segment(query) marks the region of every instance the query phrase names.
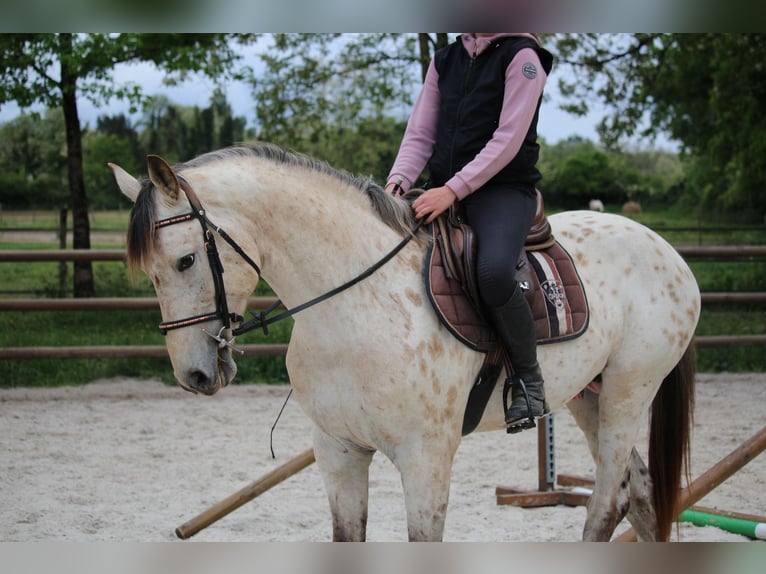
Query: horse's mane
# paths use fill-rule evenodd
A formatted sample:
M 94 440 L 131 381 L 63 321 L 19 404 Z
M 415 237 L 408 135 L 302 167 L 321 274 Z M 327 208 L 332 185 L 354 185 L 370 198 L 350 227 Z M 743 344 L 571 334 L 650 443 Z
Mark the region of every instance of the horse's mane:
M 371 203 L 373 210 L 382 221 L 403 236 L 410 233 L 414 226 L 414 216 L 408 203 L 390 195 L 370 177 L 362 178 L 343 170 L 337 169 L 324 162 L 303 154 L 287 150 L 274 144 L 260 142 L 229 147 L 203 154 L 186 162 L 178 164 L 173 169 L 180 173 L 187 169 L 196 168 L 234 158 L 255 157 L 328 175 L 338 180 L 342 184 L 358 189 L 367 196 Z M 127 250 L 127 260 L 131 269 L 143 269 L 146 258 L 153 248 L 154 226 L 155 217 L 154 208 L 154 187 L 149 181 L 145 180 L 132 210 L 128 231 Z

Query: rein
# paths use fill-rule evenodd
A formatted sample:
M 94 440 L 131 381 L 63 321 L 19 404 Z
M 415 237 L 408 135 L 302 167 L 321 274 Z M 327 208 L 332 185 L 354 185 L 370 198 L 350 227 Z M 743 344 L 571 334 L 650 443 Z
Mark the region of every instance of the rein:
M 417 222 L 410 235 L 406 237 L 382 258 L 373 265 L 356 277 L 329 291 L 306 302 L 272 317 L 267 316 L 282 304 L 281 300 L 278 300 L 265 310 L 257 314 L 250 312 L 253 318 L 232 331 L 234 336 L 257 329 L 262 329 L 264 334 L 268 336 L 268 325 L 282 320 L 330 298 L 355 285 L 368 277 L 382 267 L 402 250 L 412 239 L 416 235 L 423 223 L 422 219 Z
M 409 235 L 400 241 L 395 247 L 369 268 L 354 278 L 331 290 L 306 302 L 272 317 L 267 316 L 283 304 L 279 299 L 265 310 L 257 314 L 251 311 L 252 319 L 243 324 L 244 317 L 228 311 L 223 275 L 224 270 L 211 228 L 235 250 L 256 272 L 260 276 L 261 270 L 257 263 L 221 228 L 209 220 L 199 199 L 189 183 L 178 174 L 178 181 L 190 204 L 192 212 L 156 221 L 154 225 L 155 230 L 194 219 L 199 220 L 205 240 L 204 244 L 213 278 L 215 291 L 216 310 L 212 312 L 160 323 L 159 328 L 163 335 L 172 330 L 220 319 L 223 325 L 216 335 L 203 329 L 203 332 L 218 342 L 220 348 L 229 347 L 243 354 L 243 352 L 232 345 L 235 336 L 261 328 L 264 334 L 268 335 L 268 325 L 283 320 L 336 295 L 361 282 L 383 266 L 401 251 L 417 233 L 423 224 L 423 219 L 419 220 Z M 231 329 L 232 322 L 242 324 L 233 330 L 231 339 L 226 339 L 223 335 L 224 331 Z

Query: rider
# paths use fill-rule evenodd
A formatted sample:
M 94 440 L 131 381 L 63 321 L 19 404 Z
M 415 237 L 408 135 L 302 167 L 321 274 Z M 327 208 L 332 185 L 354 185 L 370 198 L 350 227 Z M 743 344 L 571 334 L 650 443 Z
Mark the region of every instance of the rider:
M 461 202 L 465 217 L 477 237 L 477 275 L 481 299 L 510 358 L 513 369 L 511 403 L 504 416 L 508 433 L 530 428 L 527 420 L 547 414 L 542 374 L 537 360 L 535 328 L 530 308 L 515 277 L 515 268 L 536 212 L 535 184 L 542 177 L 536 167 L 539 151 L 536 128 L 543 89 L 552 65 L 553 56 L 542 48 L 536 35 L 527 33 L 461 34 L 453 43 L 436 52 L 430 63 L 422 90 L 413 109 L 396 159 L 387 179 L 386 189 L 397 195 L 409 190 L 428 164 L 429 174 L 425 192 L 412 203 L 415 215 L 429 223 L 457 201 Z M 522 389 L 528 394 L 529 409 Z

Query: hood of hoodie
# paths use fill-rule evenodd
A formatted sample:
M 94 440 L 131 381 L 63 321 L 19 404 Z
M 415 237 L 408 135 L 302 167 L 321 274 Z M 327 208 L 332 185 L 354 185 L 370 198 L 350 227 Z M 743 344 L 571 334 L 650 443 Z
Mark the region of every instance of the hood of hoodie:
M 469 54 L 476 55 L 480 54 L 497 39 L 507 37 L 523 37 L 531 39 L 539 44 L 539 41 L 535 34 L 531 33 L 495 33 L 481 36 L 477 36 L 473 33 L 465 33 L 459 36 L 464 47 Z

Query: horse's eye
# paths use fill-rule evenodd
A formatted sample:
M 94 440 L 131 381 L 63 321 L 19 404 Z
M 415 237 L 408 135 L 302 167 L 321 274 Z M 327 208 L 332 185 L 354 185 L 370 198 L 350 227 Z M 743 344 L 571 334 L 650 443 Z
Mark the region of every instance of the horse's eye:
M 179 259 L 177 263 L 177 267 L 178 271 L 184 271 L 190 268 L 194 264 L 195 258 L 194 254 L 187 254 Z

